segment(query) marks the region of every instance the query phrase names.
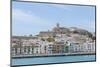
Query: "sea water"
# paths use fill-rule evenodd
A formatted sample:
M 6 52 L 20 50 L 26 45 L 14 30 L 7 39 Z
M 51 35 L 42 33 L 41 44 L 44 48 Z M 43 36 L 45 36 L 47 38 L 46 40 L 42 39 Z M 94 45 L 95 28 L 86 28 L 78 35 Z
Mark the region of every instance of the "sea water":
M 67 63 L 78 62 L 91 61 L 95 61 L 96 60 L 96 56 L 94 55 L 78 55 L 74 56 L 63 56 L 49 57 L 40 57 L 26 58 L 19 58 L 15 59 L 13 58 L 11 63 L 13 63 L 10 65 L 14 66 L 19 65 L 31 65 L 44 64 L 49 64 L 54 63 L 52 64 L 57 63 Z

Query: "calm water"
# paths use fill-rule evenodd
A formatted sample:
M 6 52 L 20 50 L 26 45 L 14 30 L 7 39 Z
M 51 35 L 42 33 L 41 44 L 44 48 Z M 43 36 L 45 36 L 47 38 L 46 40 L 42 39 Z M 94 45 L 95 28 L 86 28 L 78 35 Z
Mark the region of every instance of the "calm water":
M 12 59 L 12 65 L 28 65 L 37 64 L 41 64 L 54 63 L 60 63 L 67 62 L 65 63 L 70 62 L 84 61 L 95 61 L 95 55 L 80 55 L 78 56 L 64 56 L 50 57 L 45 57 L 31 58 L 26 58 L 16 59 Z

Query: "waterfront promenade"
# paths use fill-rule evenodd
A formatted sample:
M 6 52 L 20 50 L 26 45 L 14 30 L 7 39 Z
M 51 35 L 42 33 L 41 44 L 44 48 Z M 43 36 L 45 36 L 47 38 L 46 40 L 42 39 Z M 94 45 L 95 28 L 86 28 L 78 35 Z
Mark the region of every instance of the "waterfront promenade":
M 13 58 L 25 58 L 38 57 L 47 57 L 60 56 L 69 56 L 82 55 L 95 55 L 97 53 L 93 52 L 78 52 L 76 53 L 65 53 L 61 54 L 57 53 L 55 54 L 42 54 L 30 55 L 17 55 L 11 57 Z

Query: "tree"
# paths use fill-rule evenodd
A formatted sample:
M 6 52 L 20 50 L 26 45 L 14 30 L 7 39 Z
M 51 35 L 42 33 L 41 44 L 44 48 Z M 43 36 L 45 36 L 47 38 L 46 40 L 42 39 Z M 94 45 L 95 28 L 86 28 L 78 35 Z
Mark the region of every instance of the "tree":
M 64 52 L 68 52 L 68 47 L 69 49 L 68 45 L 65 45 Z
M 55 39 L 50 37 L 46 39 L 48 40 L 46 41 L 50 42 L 54 42 L 55 40 Z
M 88 37 L 92 38 L 93 37 L 92 33 L 89 32 L 87 33 Z
M 43 41 L 45 41 L 45 39 L 43 38 L 40 39 Z
M 96 38 L 94 35 L 92 38 L 93 41 L 97 39 Z

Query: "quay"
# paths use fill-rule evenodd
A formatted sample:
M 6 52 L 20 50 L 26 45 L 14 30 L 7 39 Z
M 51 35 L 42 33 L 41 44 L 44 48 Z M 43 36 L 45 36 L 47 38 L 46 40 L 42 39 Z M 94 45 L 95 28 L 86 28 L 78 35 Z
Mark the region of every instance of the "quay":
M 17 56 L 18 55 L 14 56 L 11 57 L 15 59 L 20 58 L 30 58 L 43 57 L 51 57 L 64 56 L 71 56 L 84 55 L 96 55 L 96 53 L 94 52 L 89 53 L 91 52 L 87 53 L 89 52 L 85 53 L 87 52 L 81 52 L 83 53 L 70 53 L 58 54 L 51 54 L 45 55 L 47 54 L 41 55 L 19 55 Z

